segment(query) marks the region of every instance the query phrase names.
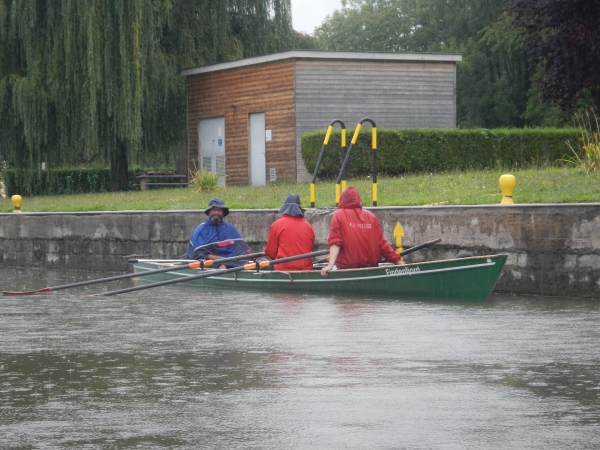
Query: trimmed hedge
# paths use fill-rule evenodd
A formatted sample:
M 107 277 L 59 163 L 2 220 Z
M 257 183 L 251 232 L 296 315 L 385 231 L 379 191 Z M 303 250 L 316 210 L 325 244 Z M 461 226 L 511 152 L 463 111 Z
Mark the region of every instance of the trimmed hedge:
M 29 169 L 6 169 L 3 173 L 3 177 L 7 196 L 18 194 L 25 196 L 54 195 L 80 193 L 109 192 L 111 175 L 109 168 L 95 168 L 91 169 L 79 168 L 66 168 L 64 169 L 35 170 Z M 132 189 L 135 182 L 135 175 L 140 169 L 136 168 L 129 171 L 128 189 Z
M 576 148 L 578 129 L 417 129 L 385 130 L 377 129 L 377 163 L 378 173 L 392 176 L 407 173 L 435 172 L 459 170 L 503 168 L 510 167 L 537 167 L 555 165 L 558 159 L 573 155 L 566 144 L 567 140 Z M 347 169 L 348 176 L 365 176 L 371 174 L 371 129 L 363 129 L 353 147 Z M 341 168 L 340 132 L 336 129 L 332 134 L 324 155 L 318 175 L 319 179 L 336 179 Z M 324 140 L 325 132 L 304 133 L 301 141 L 302 157 L 309 173 L 313 174 Z M 354 130 L 347 130 L 348 145 L 354 134 Z

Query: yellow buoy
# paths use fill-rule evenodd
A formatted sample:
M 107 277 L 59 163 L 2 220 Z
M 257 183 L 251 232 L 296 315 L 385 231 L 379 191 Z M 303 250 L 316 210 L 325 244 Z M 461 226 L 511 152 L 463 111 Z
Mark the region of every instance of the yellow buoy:
M 12 202 L 14 206 L 14 211 L 15 213 L 19 213 L 21 212 L 20 207 L 22 201 L 22 197 L 19 195 L 13 195 L 11 198 Z
M 516 183 L 516 179 L 513 175 L 509 174 L 505 174 L 499 177 L 499 183 L 503 196 L 501 204 L 514 204 L 512 197 L 513 193 Z

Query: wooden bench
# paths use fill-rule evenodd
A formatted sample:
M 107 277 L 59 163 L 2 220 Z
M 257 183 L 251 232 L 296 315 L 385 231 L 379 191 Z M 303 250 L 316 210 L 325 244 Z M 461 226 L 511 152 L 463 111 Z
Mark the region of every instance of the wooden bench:
M 187 179 L 187 175 L 180 175 L 168 172 L 145 172 L 141 173 L 136 173 L 136 179 L 140 182 L 133 186 L 141 188 L 139 190 L 147 190 L 151 187 L 188 187 L 189 183 L 181 181 Z M 155 180 L 162 180 L 160 181 L 153 181 Z

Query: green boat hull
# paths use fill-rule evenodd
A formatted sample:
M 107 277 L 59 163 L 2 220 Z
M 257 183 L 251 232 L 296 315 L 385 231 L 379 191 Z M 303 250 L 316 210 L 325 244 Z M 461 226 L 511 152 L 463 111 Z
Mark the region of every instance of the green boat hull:
M 399 266 L 387 265 L 371 268 L 332 271 L 328 277 L 322 277 L 319 270 L 292 272 L 270 271 L 243 271 L 184 281 L 188 277 L 200 274 L 200 270 L 188 269 L 145 276 L 138 278 L 146 282 L 152 282 L 181 279 L 181 284 L 205 288 L 235 289 L 250 291 L 284 292 L 347 295 L 366 297 L 376 296 L 398 299 L 444 299 L 484 301 L 492 292 L 507 258 L 507 254 L 493 255 L 418 263 Z M 165 262 L 140 260 L 133 265 L 138 273 L 165 267 Z

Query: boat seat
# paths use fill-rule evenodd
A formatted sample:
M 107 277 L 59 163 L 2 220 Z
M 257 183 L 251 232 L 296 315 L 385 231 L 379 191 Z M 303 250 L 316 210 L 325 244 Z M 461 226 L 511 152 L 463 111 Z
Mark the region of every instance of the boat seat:
M 279 273 L 283 274 L 287 276 L 292 283 L 294 280 L 291 273 L 283 271 L 271 270 L 273 271 L 269 271 L 269 273 Z M 254 275 L 260 276 L 264 276 L 265 274 L 262 272 L 255 272 Z

